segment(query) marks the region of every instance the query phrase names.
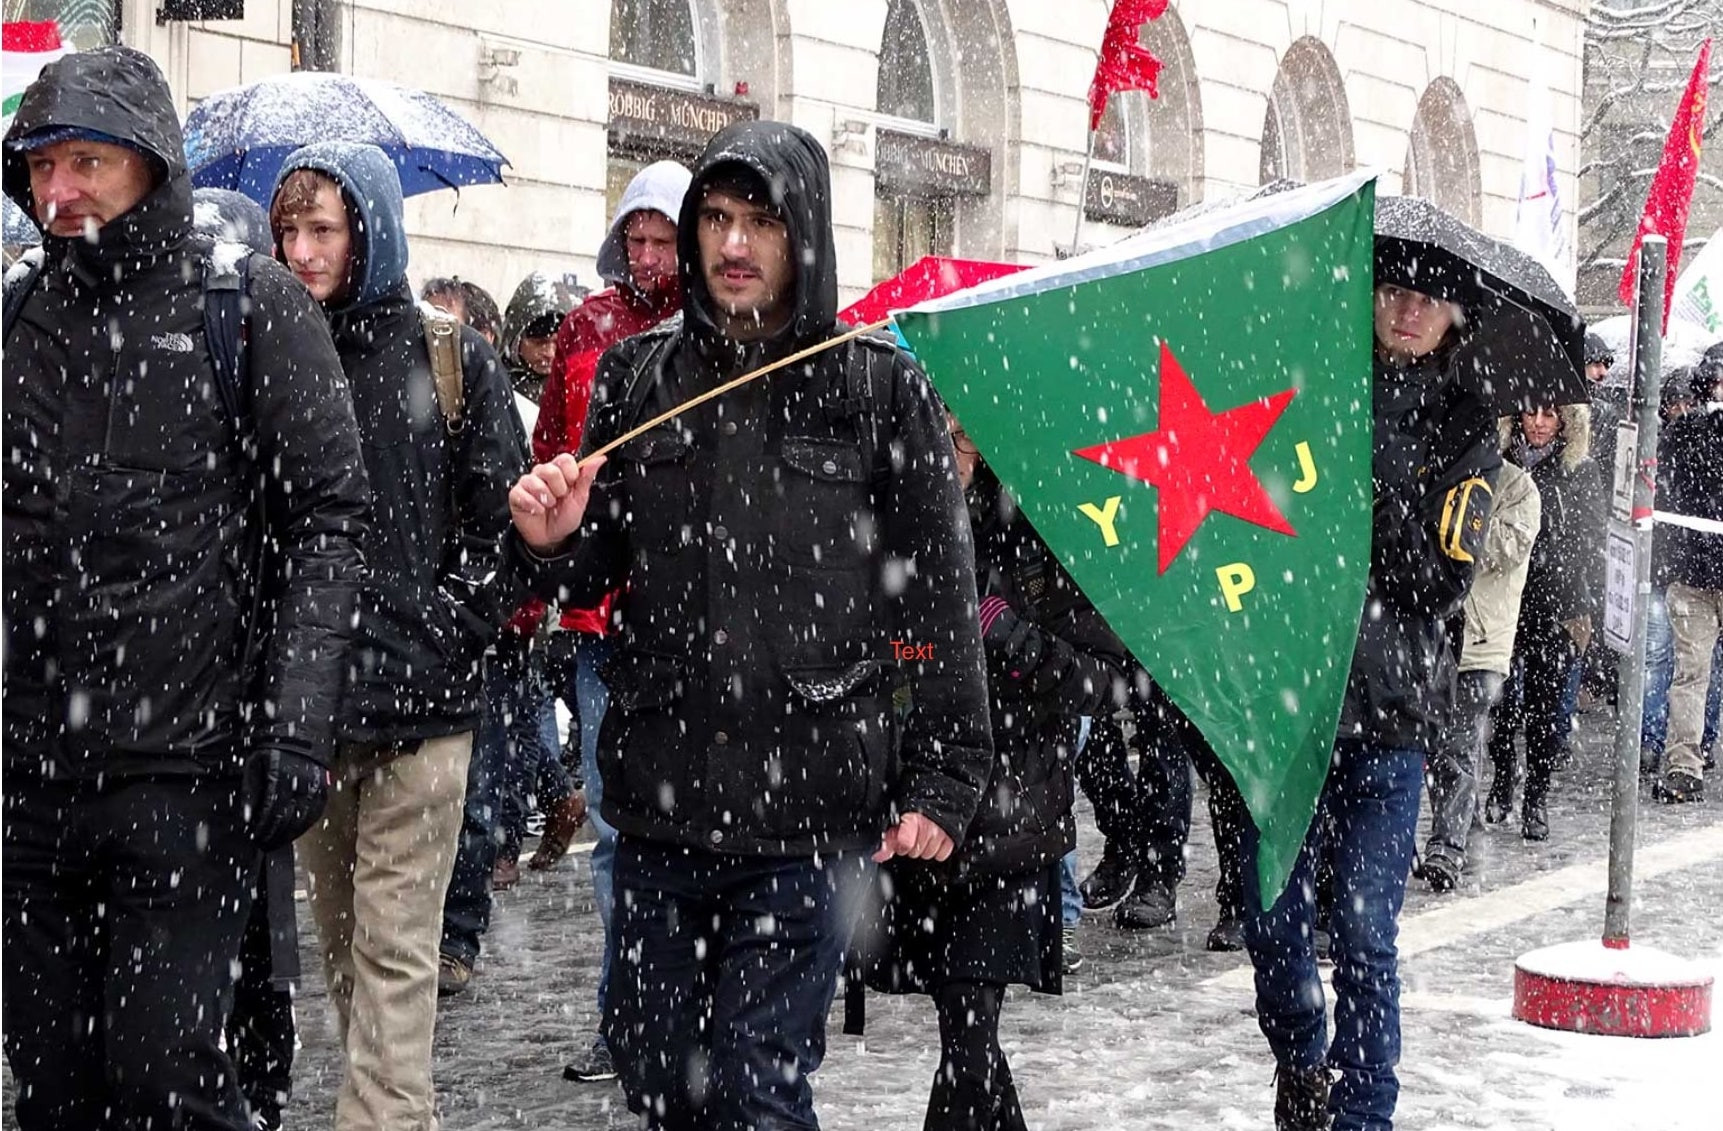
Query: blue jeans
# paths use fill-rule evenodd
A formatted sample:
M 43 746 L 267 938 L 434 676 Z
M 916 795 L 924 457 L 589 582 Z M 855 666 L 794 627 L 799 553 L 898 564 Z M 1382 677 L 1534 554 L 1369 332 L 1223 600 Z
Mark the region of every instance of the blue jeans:
M 545 676 L 543 657 L 535 652 L 529 676 L 506 686 L 502 691 L 507 696 L 502 717 L 510 754 L 500 802 L 500 850 L 510 859 L 518 858 L 525 833 L 527 812 L 535 806 L 540 813 L 547 813 L 571 795 L 574 788 L 569 772 L 562 762 L 554 704 Z
M 1382 747 L 1355 740 L 1338 741 L 1316 816 L 1287 886 L 1270 911 L 1261 913 L 1256 863 L 1257 833 L 1252 824 L 1245 831 L 1246 942 L 1255 968 L 1259 1024 L 1279 1064 L 1306 1071 L 1326 1063 L 1340 1073 L 1330 1097 L 1335 1131 L 1388 1131 L 1398 1096 L 1397 1065 L 1401 1044 L 1396 935 L 1413 853 L 1423 774 L 1423 753 L 1415 749 Z M 1325 850 L 1334 875 L 1335 895 L 1329 923 L 1335 995 L 1333 1043 L 1328 1040 L 1324 994 L 1313 943 L 1316 865 Z M 1321 842 L 1325 821 L 1330 841 Z
M 1669 692 L 1674 672 L 1674 637 L 1668 611 L 1666 590 L 1661 586 L 1653 590 L 1648 612 L 1647 639 L 1647 668 L 1640 748 L 1661 758 L 1664 751 L 1668 724 Z M 1702 747 L 1708 749 L 1714 747 L 1719 724 L 1720 707 L 1723 703 L 1723 641 L 1714 653 L 1707 695 Z
M 528 752 L 520 748 L 521 733 L 539 734 L 526 710 L 536 710 L 532 689 L 540 684 L 523 649 L 516 647 L 508 655 L 494 654 L 486 657 L 484 673 L 484 711 L 474 739 L 457 854 L 444 902 L 441 953 L 472 966 L 480 953 L 481 937 L 488 929 L 491 907 L 491 877 L 499 849 L 507 838 L 501 824 L 504 792 L 512 775 L 513 765 Z M 551 719 L 554 746 L 554 715 Z M 513 842 L 517 856 L 519 840 Z
M 629 837 L 617 841 L 615 963 L 603 1028 L 632 1112 L 645 1115 L 643 1127 L 665 1131 L 813 1131 L 818 1128 L 808 1077 L 824 1060 L 826 1020 L 847 946 L 875 868 L 865 851 L 806 857 L 721 855 Z
M 1061 923 L 1067 928 L 1076 926 L 1082 918 L 1083 906 L 1076 875 L 1078 861 L 1077 852 L 1074 847 L 1060 861 L 1061 889 Z M 1086 715 L 1080 718 L 1080 727 L 1074 756 L 1080 756 L 1086 744 L 1092 725 L 1092 719 Z
M 603 947 L 595 1000 L 602 1018 L 612 968 L 616 832 L 601 815 L 603 791 L 597 758 L 599 732 L 608 704 L 608 691 L 598 672 L 613 648 L 607 638 L 583 634 L 577 647 L 571 687 L 564 700 L 575 704 L 580 727 L 582 775 L 588 809 L 588 819 L 597 836 L 590 862 L 595 904 L 603 930 Z

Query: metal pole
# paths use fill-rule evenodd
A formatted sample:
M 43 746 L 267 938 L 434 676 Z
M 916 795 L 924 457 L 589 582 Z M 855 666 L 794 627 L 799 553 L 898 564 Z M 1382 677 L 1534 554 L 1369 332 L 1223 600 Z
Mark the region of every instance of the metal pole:
M 1087 181 L 1091 168 L 1095 137 L 1095 130 L 1089 130 L 1088 143 L 1078 187 L 1077 214 L 1071 249 L 1071 257 L 1075 258 L 1080 252 L 1080 237 L 1086 205 Z
M 1652 517 L 1661 389 L 1661 356 L 1667 247 L 1664 237 L 1647 235 L 1640 244 L 1632 364 L 1632 410 L 1637 427 L 1631 510 L 1634 573 L 1632 647 L 1620 657 L 1615 747 L 1615 776 L 1603 945 L 1624 950 L 1629 944 L 1633 870 L 1637 820 L 1640 738 L 1643 718 L 1653 530 Z

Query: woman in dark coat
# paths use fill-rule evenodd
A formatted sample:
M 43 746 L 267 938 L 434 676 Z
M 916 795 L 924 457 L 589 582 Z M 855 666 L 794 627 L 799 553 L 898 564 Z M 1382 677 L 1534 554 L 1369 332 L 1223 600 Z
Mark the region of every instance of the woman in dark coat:
M 1489 823 L 1503 823 L 1511 813 L 1517 765 L 1514 737 L 1523 727 L 1525 734 L 1525 787 L 1521 813 L 1523 838 L 1540 842 L 1549 836 L 1546 801 L 1551 772 L 1572 720 L 1562 701 L 1572 668 L 1589 643 L 1599 600 L 1604 507 L 1598 469 L 1590 457 L 1590 413 L 1586 405 L 1542 405 L 1503 421 L 1504 456 L 1529 471 L 1542 499 L 1541 528 L 1532 550 L 1516 638 L 1513 678 L 1494 712 L 1489 750 L 1495 773 L 1484 811 Z
M 1083 716 L 1112 712 L 1127 699 L 1127 652 L 1047 549 L 954 421 L 953 439 L 974 530 L 980 604 L 996 758 L 980 808 L 958 852 L 942 865 L 896 858 L 882 870 L 883 905 L 857 938 L 866 984 L 887 993 L 926 993 L 934 998 L 941 1031 L 941 1059 L 929 1100 L 924 1127 L 944 1131 L 1017 1131 L 1025 1126 L 1011 1074 L 998 1040 L 998 1022 L 1007 984 L 1022 984 L 1046 994 L 1061 992 L 1060 858 L 1075 845 L 1073 765 Z

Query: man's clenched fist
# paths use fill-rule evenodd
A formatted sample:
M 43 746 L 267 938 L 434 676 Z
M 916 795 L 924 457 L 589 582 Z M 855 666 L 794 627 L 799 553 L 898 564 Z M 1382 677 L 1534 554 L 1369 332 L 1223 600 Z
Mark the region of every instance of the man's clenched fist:
M 583 519 L 595 478 L 606 461 L 601 455 L 582 465 L 571 455 L 563 453 L 547 463 L 539 464 L 519 479 L 508 495 L 513 524 L 528 547 L 541 555 L 554 554 L 579 527 Z

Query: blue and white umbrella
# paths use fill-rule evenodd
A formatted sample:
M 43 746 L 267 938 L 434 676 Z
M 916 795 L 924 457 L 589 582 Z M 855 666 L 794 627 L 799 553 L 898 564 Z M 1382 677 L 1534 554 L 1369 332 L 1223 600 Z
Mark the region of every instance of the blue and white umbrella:
M 277 76 L 211 95 L 190 112 L 185 129 L 187 157 L 195 186 L 236 189 L 267 207 L 281 163 L 296 149 L 312 142 L 336 140 L 374 144 L 385 150 L 397 167 L 405 196 L 452 187 L 502 182 L 501 168 L 508 160 L 473 126 L 429 94 L 384 81 L 328 72 L 301 71 Z
M 9 198 L 3 198 L 3 242 L 8 248 L 38 246 L 42 241 L 41 232 L 31 218 Z

